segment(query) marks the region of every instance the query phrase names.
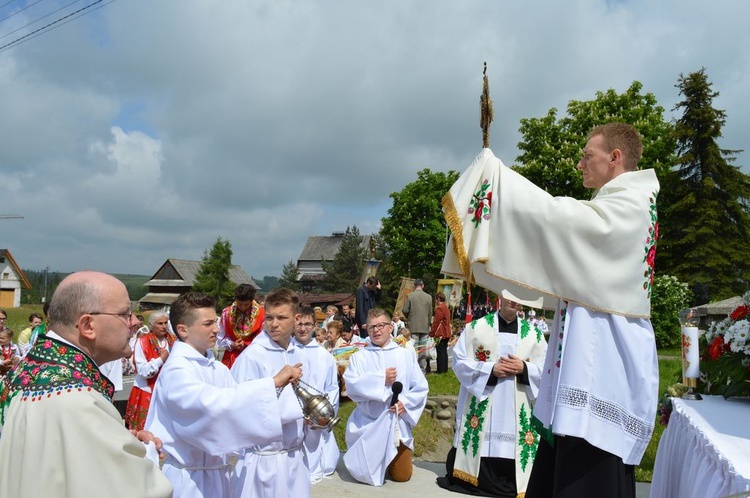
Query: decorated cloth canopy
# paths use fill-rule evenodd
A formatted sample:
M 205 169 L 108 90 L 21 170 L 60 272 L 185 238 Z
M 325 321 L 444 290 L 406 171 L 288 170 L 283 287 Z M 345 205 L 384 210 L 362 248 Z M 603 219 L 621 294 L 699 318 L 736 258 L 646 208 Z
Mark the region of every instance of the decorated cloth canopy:
M 489 148 L 484 148 L 443 199 L 445 216 L 451 232 L 442 269 L 446 275 L 461 278 L 497 293 L 507 290 L 522 301 L 534 301 L 542 294 L 545 308 L 554 308 L 557 298 L 576 303 L 592 310 L 632 317 L 649 318 L 656 240 L 658 233 L 656 202 L 659 186 L 653 169 L 623 173 L 603 186 L 590 201 L 581 201 L 568 197 L 554 197 L 502 163 Z M 640 216 L 632 217 L 633 205 Z

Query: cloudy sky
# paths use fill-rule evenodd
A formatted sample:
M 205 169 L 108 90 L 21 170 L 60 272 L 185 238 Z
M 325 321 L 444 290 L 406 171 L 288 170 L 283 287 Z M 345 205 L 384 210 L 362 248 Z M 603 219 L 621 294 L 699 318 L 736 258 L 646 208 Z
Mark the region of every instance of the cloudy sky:
M 441 1 L 431 0 L 364 2 L 341 0 L 120 0 L 0 52 L 0 214 L 21 214 L 23 220 L 0 220 L 0 248 L 9 248 L 22 268 L 66 271 L 93 269 L 117 273 L 153 274 L 167 258 L 199 259 L 219 235 L 231 241 L 235 260 L 252 276 L 279 275 L 283 264 L 298 257 L 309 235 L 324 235 L 356 224 L 364 234 L 376 231 L 392 202 L 388 195 L 412 181 L 423 167 L 439 171 L 464 170 L 481 148 L 478 109 L 483 61 L 487 61 L 495 110 L 490 147 L 508 164 L 516 161 L 520 118 L 543 116 L 553 106 L 563 111 L 570 99 L 588 100 L 611 87 L 621 93 L 636 79 L 655 95 L 671 119 L 678 77 L 704 67 L 719 96 L 714 105 L 728 112 L 722 147 L 750 150 L 750 65 L 749 2 L 745 0 L 695 0 Z M 1 2 L 0 46 L 95 1 L 90 0 L 26 26 L 69 2 L 43 1 L 22 11 L 31 1 Z M 750 152 L 737 160 L 749 172 Z

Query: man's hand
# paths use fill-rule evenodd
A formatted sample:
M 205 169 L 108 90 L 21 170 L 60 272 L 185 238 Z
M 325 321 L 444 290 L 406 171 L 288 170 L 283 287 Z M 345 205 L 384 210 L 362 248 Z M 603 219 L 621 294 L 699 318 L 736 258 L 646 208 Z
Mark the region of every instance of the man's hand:
M 396 413 L 398 417 L 402 416 L 405 410 L 404 406 L 401 401 L 397 401 L 397 403 L 390 407 L 389 410 L 392 413 Z
M 508 358 L 501 358 L 493 367 L 492 374 L 499 378 L 512 377 L 523 373 L 524 369 L 524 364 L 521 359 L 513 355 L 509 355 Z
M 385 385 L 388 386 L 392 385 L 396 380 L 397 376 L 397 372 L 395 367 L 390 367 L 385 370 Z
M 293 366 L 286 365 L 273 377 L 274 383 L 277 388 L 285 386 L 291 382 L 295 382 L 301 379 L 302 375 L 302 365 L 303 364 L 299 363 Z
M 158 452 L 159 456 L 159 460 L 163 462 L 167 456 L 162 452 L 163 443 L 161 439 L 156 437 L 149 431 L 143 430 L 139 431 L 131 430 L 130 432 L 140 441 L 146 444 L 153 442 Z

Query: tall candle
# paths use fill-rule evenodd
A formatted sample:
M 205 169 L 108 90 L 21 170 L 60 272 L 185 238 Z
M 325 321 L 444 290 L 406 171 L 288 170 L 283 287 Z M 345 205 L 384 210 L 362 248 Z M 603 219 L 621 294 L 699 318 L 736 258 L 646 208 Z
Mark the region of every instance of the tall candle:
M 681 328 L 682 338 L 683 372 L 683 378 L 687 378 L 698 379 L 700 374 L 699 359 L 698 328 L 686 326 Z

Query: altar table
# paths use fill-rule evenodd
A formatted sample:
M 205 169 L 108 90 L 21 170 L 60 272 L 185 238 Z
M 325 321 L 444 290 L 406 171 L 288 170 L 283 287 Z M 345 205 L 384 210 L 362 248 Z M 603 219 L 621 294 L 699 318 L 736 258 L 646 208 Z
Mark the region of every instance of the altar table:
M 727 400 L 720 396 L 703 396 L 703 400 L 685 400 L 677 398 L 672 399 L 673 408 L 668 425 L 661 438 L 658 448 L 650 494 L 650 498 L 685 498 L 750 497 L 750 398 L 731 398 Z

